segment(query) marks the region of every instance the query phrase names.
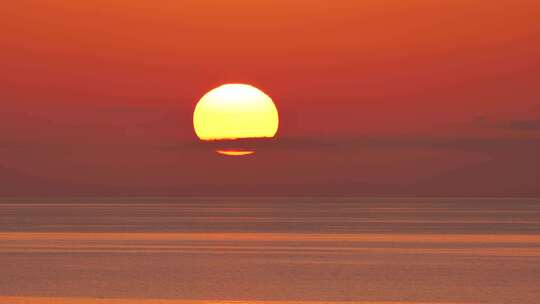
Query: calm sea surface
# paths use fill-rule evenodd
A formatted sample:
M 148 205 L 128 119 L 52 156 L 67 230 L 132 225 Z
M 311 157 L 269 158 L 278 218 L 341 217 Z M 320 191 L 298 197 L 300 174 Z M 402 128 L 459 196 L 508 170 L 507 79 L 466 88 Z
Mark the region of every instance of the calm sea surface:
M 123 198 L 63 199 L 0 199 L 0 304 L 94 303 L 98 304 L 163 303 L 391 303 L 540 303 L 540 199 L 395 198 Z

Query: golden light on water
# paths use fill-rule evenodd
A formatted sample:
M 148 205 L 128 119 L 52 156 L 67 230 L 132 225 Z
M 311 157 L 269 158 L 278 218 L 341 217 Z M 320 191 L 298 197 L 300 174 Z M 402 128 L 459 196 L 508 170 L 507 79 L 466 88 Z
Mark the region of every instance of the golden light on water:
M 201 98 L 196 106 L 193 117 L 193 121 L 195 132 L 199 139 L 206 141 L 228 140 L 258 138 L 270 138 L 274 137 L 278 130 L 279 122 L 278 110 L 270 97 L 260 90 L 250 85 L 244 84 L 225 84 L 210 91 Z M 226 150 L 217 150 L 216 152 L 226 155 L 236 156 L 252 154 L 255 151 L 248 151 L 236 150 L 232 151 Z

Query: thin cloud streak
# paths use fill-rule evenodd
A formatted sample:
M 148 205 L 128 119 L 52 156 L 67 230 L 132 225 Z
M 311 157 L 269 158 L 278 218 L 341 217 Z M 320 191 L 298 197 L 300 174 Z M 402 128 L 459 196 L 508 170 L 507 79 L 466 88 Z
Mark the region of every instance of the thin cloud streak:
M 503 123 L 499 124 L 499 127 L 509 129 L 524 131 L 540 131 L 540 119 L 536 119 L 538 120 L 517 120 Z
M 479 138 L 415 138 L 382 137 L 378 138 L 286 138 L 264 139 L 248 139 L 213 141 L 205 142 L 194 140 L 188 140 L 168 145 L 160 146 L 159 148 L 166 151 L 173 151 L 179 149 L 206 149 L 209 147 L 220 147 L 225 148 L 244 147 L 256 149 L 258 148 L 283 150 L 335 150 L 369 148 L 377 148 L 416 149 L 421 148 L 426 149 L 452 149 L 468 151 L 487 151 L 495 149 L 499 151 L 512 150 L 520 147 L 537 150 L 540 150 L 540 139 L 533 138 L 523 139 Z

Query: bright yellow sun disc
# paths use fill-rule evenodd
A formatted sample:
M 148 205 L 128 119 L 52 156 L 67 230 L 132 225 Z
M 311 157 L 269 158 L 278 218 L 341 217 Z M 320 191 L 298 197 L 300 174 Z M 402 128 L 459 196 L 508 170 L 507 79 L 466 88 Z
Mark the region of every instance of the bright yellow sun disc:
M 210 91 L 201 98 L 196 106 L 193 118 L 193 122 L 196 135 L 202 140 L 215 140 L 251 138 L 269 138 L 274 137 L 277 132 L 279 123 L 279 118 L 277 109 L 271 98 L 260 90 L 252 86 L 244 84 L 226 84 Z

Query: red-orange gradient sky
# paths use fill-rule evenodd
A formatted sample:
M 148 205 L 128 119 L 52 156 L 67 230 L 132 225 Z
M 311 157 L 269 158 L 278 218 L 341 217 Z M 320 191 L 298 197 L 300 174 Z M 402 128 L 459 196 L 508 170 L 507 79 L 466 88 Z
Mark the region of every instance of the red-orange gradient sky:
M 426 0 L 290 1 L 214 0 L 168 1 L 106 0 L 84 1 L 59 0 L 43 1 L 20 0 L 3 2 L 0 15 L 0 195 L 252 195 L 263 194 L 286 195 L 540 195 L 540 37 L 540 1 Z M 248 158 L 225 158 L 197 145 L 192 126 L 192 112 L 198 99 L 209 89 L 226 82 L 246 82 L 261 88 L 273 98 L 281 112 L 280 141 Z

